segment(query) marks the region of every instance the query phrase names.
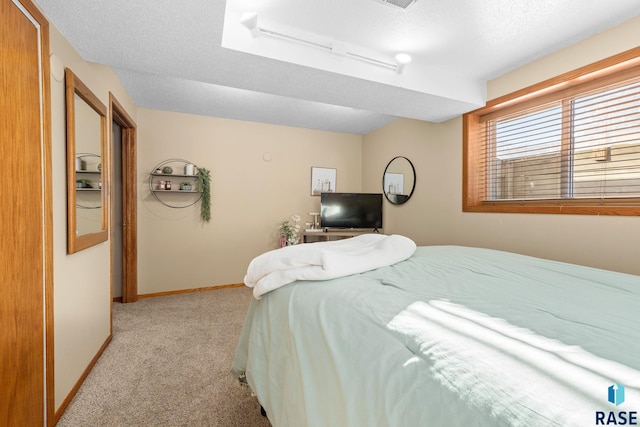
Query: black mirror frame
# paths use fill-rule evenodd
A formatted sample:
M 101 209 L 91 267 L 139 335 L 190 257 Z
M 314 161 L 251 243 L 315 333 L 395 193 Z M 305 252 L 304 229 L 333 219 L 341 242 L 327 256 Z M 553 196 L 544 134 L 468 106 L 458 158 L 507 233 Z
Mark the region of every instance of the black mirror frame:
M 390 160 L 385 169 L 383 173 L 382 182 L 382 190 L 385 197 L 390 204 L 396 205 L 400 205 L 406 203 L 410 199 L 414 192 L 416 184 L 417 178 L 415 168 L 413 164 L 407 157 L 403 156 L 396 156 Z M 384 186 L 385 176 L 390 165 L 397 159 L 403 159 L 407 161 L 411 167 L 413 175 L 413 184 L 411 190 L 405 200 L 399 202 L 396 200 L 391 200 L 388 194 L 385 190 Z

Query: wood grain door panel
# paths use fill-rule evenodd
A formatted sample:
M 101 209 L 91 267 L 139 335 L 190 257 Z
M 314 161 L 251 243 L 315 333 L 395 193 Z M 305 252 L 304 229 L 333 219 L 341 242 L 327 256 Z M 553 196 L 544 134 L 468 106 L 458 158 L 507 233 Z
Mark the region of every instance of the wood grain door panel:
M 45 50 L 48 58 L 48 43 L 42 44 L 42 31 L 48 39 L 48 29 L 33 21 L 32 16 L 26 9 L 9 0 L 0 0 L 0 45 L 2 49 L 0 66 L 0 188 L 0 426 L 42 426 L 45 422 L 45 284 L 46 258 L 52 256 L 46 252 L 45 205 L 45 140 L 48 109 L 42 105 L 48 100 L 48 86 L 43 86 L 41 54 Z

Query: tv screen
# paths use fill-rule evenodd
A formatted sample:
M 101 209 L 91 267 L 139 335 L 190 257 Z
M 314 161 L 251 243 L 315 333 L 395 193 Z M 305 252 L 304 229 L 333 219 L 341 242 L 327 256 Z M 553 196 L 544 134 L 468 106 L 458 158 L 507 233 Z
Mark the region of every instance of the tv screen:
M 320 217 L 321 227 L 326 228 L 340 228 L 371 229 L 382 228 L 382 194 L 376 193 L 321 193 L 321 208 Z

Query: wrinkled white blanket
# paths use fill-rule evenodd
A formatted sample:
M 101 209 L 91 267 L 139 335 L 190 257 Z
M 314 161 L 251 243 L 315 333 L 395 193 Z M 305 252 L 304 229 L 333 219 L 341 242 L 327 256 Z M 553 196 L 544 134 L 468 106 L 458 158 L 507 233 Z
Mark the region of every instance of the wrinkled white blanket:
M 416 244 L 409 238 L 399 235 L 365 234 L 347 239 L 289 246 L 267 252 L 253 259 L 248 268 L 244 281 L 245 285 L 254 288 L 253 294 L 256 299 L 260 299 L 265 293 L 297 280 L 326 280 L 359 273 L 394 264 L 410 257 L 416 251 Z

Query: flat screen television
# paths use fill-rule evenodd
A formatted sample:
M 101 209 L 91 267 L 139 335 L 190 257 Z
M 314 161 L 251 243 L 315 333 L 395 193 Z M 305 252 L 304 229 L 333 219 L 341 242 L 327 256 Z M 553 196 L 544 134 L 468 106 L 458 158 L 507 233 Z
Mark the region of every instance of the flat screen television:
M 382 228 L 382 193 L 329 193 L 321 193 L 321 201 L 320 224 L 322 228 L 355 229 L 374 229 Z

